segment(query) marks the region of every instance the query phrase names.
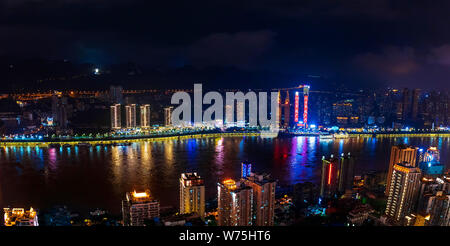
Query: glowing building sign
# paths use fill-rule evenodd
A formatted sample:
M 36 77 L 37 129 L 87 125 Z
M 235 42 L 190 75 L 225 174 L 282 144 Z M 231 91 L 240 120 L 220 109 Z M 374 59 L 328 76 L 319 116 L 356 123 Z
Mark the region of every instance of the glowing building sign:
M 304 85 L 303 89 L 304 99 L 304 103 L 303 118 L 303 122 L 305 127 L 307 127 L 308 115 L 308 104 L 309 90 L 310 86 L 308 85 Z
M 297 90 L 295 93 L 295 117 L 294 119 L 296 123 L 298 123 L 299 113 L 299 93 Z

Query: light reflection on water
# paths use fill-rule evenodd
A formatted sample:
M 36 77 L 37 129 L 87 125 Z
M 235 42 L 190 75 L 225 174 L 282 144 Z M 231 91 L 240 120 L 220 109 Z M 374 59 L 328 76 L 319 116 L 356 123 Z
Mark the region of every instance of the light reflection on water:
M 356 170 L 357 174 L 370 170 L 386 171 L 390 148 L 394 144 L 407 142 L 425 148 L 431 145 L 438 146 L 441 152 L 441 162 L 448 164 L 450 160 L 450 138 L 359 138 L 324 141 L 314 137 L 305 137 L 266 139 L 255 137 L 217 138 L 170 140 L 159 142 L 147 142 L 135 143 L 129 146 L 56 148 L 4 147 L 0 148 L 0 206 L 18 206 L 43 208 L 57 204 L 63 204 L 71 206 L 82 211 L 97 207 L 104 208 L 116 213 L 120 213 L 120 201 L 126 191 L 135 190 L 150 189 L 153 196 L 161 201 L 162 205 L 178 206 L 178 180 L 181 172 L 197 172 L 206 179 L 206 196 L 212 199 L 216 194 L 216 182 L 224 178 L 239 178 L 241 161 L 246 160 L 253 162 L 252 166 L 256 171 L 271 173 L 274 178 L 278 179 L 280 184 L 285 185 L 308 181 L 317 182 L 320 175 L 320 161 L 322 156 L 336 155 L 349 152 L 356 157 L 357 162 Z

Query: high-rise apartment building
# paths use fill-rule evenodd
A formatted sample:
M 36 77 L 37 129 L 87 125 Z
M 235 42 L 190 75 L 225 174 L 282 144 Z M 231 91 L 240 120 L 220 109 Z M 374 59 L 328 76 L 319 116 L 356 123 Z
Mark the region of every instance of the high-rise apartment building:
M 396 164 L 393 167 L 393 171 L 391 177 L 390 187 L 388 195 L 387 205 L 385 213 L 395 224 L 400 224 L 404 223 L 405 216 L 410 214 L 415 211 L 418 196 L 419 192 L 421 175 L 420 169 L 412 166 L 406 163 Z
M 225 107 L 225 123 L 226 127 L 233 127 L 235 126 L 234 117 L 234 106 L 232 105 L 226 104 Z
M 53 121 L 57 128 L 61 130 L 67 129 L 68 123 L 68 102 L 67 97 L 62 96 L 59 92 L 59 94 L 54 94 L 52 97 L 52 113 Z
M 414 122 L 415 121 L 418 119 L 419 107 L 419 102 L 421 91 L 420 89 L 414 89 L 412 93 L 412 97 L 411 114 L 411 118 Z
M 220 183 L 218 183 L 218 226 L 252 226 L 252 220 L 253 189 L 231 179 L 227 179 Z
M 237 101 L 236 106 L 236 126 L 239 127 L 245 127 L 245 105 L 244 101 Z
M 417 166 L 416 159 L 417 161 L 418 152 L 418 148 L 410 146 L 402 145 L 396 145 L 391 147 L 391 153 L 389 162 L 389 166 L 387 178 L 387 183 L 385 193 L 386 197 L 389 193 L 390 187 L 393 170 L 394 165 L 404 163 L 408 163 L 409 166 L 415 167 Z
M 160 216 L 160 205 L 159 201 L 152 199 L 149 191 L 142 192 L 138 193 L 136 191 L 132 192 L 126 192 L 126 199 L 122 201 L 122 209 L 123 221 L 125 226 L 143 226 L 145 221 Z
M 349 152 L 346 156 L 342 153 L 340 157 L 336 158 L 333 154 L 328 160 L 324 156 L 322 159 L 322 170 L 321 177 L 320 196 L 323 198 L 329 198 L 337 194 L 344 194 L 347 190 L 352 190 L 353 186 L 354 174 L 355 165 L 353 156 L 351 156 Z
M 120 129 L 121 127 L 121 105 L 119 104 L 115 104 L 111 106 L 110 106 L 111 124 L 111 129 L 116 130 Z
M 252 173 L 241 180 L 247 186 L 251 187 L 253 191 L 253 225 L 258 226 L 273 226 L 274 224 L 275 193 L 276 185 L 276 181 L 272 179 L 267 175 L 260 175 Z
M 171 106 L 164 108 L 164 122 L 165 126 L 172 126 L 173 122 L 172 121 L 172 115 L 173 107 Z
M 348 155 L 344 155 L 343 152 L 339 158 L 339 166 L 338 191 L 340 194 L 344 194 L 347 190 L 352 190 L 354 181 L 354 176 L 355 162 L 353 156 L 351 156 L 349 152 Z
M 409 89 L 408 88 L 404 88 L 403 92 L 402 105 L 402 120 L 404 121 L 408 119 L 411 111 L 411 93 Z
M 126 118 L 126 127 L 129 128 L 135 128 L 136 126 L 136 104 L 130 104 L 125 106 Z
M 205 213 L 205 192 L 204 179 L 200 177 L 197 173 L 182 173 L 179 181 L 180 183 L 180 214 L 196 213 L 203 218 Z
M 150 126 L 150 106 L 149 104 L 145 104 L 140 106 L 140 124 L 141 128 L 149 128 Z
M 331 197 L 335 194 L 337 190 L 338 170 L 339 170 L 338 163 L 338 159 L 331 155 L 330 159 L 326 159 L 323 155 L 322 160 L 321 182 L 320 187 L 320 196 L 323 198 L 327 198 Z

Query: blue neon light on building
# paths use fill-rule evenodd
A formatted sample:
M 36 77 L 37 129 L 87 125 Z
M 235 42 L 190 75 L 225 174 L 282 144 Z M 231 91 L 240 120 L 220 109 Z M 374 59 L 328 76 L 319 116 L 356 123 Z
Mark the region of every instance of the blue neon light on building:
M 251 174 L 251 163 L 247 162 L 243 162 L 242 164 L 241 175 L 242 178 L 246 178 L 250 176 Z

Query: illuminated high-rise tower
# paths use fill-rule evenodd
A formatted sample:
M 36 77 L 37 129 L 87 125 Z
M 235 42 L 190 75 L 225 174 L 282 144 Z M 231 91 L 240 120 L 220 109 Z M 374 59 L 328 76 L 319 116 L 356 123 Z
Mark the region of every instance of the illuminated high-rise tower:
M 421 90 L 419 89 L 414 89 L 412 93 L 412 100 L 411 115 L 411 119 L 413 120 L 417 120 L 419 109 L 419 100 L 421 92 Z
M 180 183 L 180 214 L 196 213 L 203 218 L 205 213 L 205 192 L 204 179 L 200 177 L 197 173 L 182 173 L 179 181 Z
M 239 127 L 245 127 L 245 102 L 243 101 L 237 101 L 236 106 L 236 126 Z
M 320 196 L 323 198 L 327 198 L 331 197 L 336 193 L 337 189 L 338 174 L 339 168 L 338 163 L 338 159 L 331 155 L 332 156 L 328 159 L 322 156 L 322 170 L 321 175 Z
M 126 108 L 126 127 L 129 128 L 135 128 L 136 126 L 136 104 L 128 104 L 130 105 L 126 105 L 125 110 Z
M 287 90 L 284 104 L 284 127 L 286 127 L 286 128 L 290 126 L 290 116 L 291 118 L 290 111 L 290 99 L 289 90 Z
M 343 194 L 347 191 L 352 189 L 353 188 L 354 176 L 354 171 L 355 167 L 354 158 L 348 152 L 348 155 L 344 155 L 343 152 L 339 158 L 339 168 L 338 189 L 338 193 Z
M 164 122 L 165 126 L 172 126 L 172 115 L 173 107 L 171 106 L 164 108 Z
M 305 85 L 303 86 L 304 102 L 303 119 L 303 123 L 305 128 L 309 127 L 308 126 L 308 109 L 309 91 L 310 87 L 309 85 Z
M 218 226 L 252 226 L 252 215 L 253 195 L 253 191 L 251 187 L 243 185 L 242 184 L 231 179 L 227 179 L 220 183 L 218 183 Z
M 420 187 L 420 183 L 421 175 L 420 169 L 412 166 L 406 163 L 396 164 L 393 167 L 393 173 L 392 171 L 390 186 L 385 214 L 394 221 L 395 224 L 400 224 L 404 223 L 405 216 L 409 215 L 415 210 Z
M 346 156 L 342 153 L 340 157 L 336 158 L 333 154 L 328 160 L 324 156 L 322 159 L 322 170 L 321 177 L 320 196 L 323 198 L 328 198 L 332 197 L 337 194 L 343 195 L 347 191 L 352 189 L 353 185 L 355 164 L 354 163 L 354 159 L 349 152 Z
M 227 104 L 226 106 L 225 104 L 225 126 L 228 127 L 234 127 L 235 125 L 234 118 L 234 114 L 233 109 L 234 109 L 233 105 L 231 105 Z
M 409 165 L 413 167 L 417 167 L 416 161 L 418 154 L 418 148 L 404 145 L 395 145 L 397 146 L 392 146 L 387 177 L 387 183 L 385 193 L 387 195 L 389 194 L 390 186 L 393 170 L 394 164 L 405 163 L 405 161 Z
M 295 96 L 294 113 L 294 121 L 296 125 L 299 124 L 299 92 L 297 91 L 295 92 Z
M 259 175 L 254 173 L 250 173 L 250 175 L 242 178 L 242 182 L 247 186 L 251 187 L 253 191 L 253 225 L 258 226 L 274 226 L 274 220 L 275 198 L 276 181 L 272 179 L 267 175 Z
M 121 105 L 119 104 L 115 104 L 110 107 L 111 109 L 111 129 L 116 130 L 121 128 Z
M 143 128 L 149 128 L 150 126 L 150 106 L 149 104 L 145 104 L 140 106 L 140 126 Z
M 132 192 L 126 192 L 126 199 L 122 201 L 122 209 L 123 221 L 125 226 L 143 226 L 145 221 L 160 216 L 160 206 L 159 201 L 152 199 L 149 191 L 138 193 L 136 191 Z

